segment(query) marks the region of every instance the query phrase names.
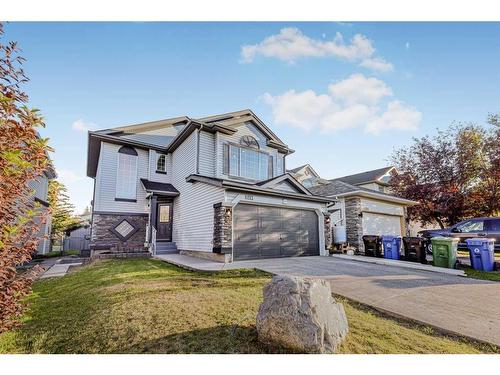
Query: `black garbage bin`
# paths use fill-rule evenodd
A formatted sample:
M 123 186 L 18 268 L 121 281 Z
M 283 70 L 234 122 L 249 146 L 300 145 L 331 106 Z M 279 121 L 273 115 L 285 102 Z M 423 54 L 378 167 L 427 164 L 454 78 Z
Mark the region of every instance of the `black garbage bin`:
M 376 235 L 365 235 L 362 237 L 364 244 L 364 252 L 365 256 L 380 257 L 382 257 L 381 244 L 381 237 Z
M 425 240 L 419 237 L 403 237 L 404 252 L 405 260 L 407 261 L 418 262 L 423 264 L 427 263 L 426 259 Z

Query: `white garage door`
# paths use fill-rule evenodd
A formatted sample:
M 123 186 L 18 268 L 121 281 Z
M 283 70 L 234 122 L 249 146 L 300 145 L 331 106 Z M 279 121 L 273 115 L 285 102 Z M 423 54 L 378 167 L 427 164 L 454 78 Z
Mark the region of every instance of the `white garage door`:
M 363 228 L 363 235 L 390 235 L 401 236 L 401 225 L 400 216 L 383 215 L 379 214 L 363 212 L 362 220 Z

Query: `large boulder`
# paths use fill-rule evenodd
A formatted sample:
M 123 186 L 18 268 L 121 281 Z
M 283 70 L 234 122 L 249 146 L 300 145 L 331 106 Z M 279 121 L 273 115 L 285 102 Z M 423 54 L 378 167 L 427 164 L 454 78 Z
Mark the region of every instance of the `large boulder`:
M 312 353 L 332 353 L 342 341 L 348 332 L 348 324 L 343 305 L 333 299 L 329 283 L 324 280 L 317 280 L 278 275 L 274 277 L 271 282 L 264 287 L 264 300 L 259 309 L 256 323 L 259 340 L 263 343 L 285 347 L 299 352 Z

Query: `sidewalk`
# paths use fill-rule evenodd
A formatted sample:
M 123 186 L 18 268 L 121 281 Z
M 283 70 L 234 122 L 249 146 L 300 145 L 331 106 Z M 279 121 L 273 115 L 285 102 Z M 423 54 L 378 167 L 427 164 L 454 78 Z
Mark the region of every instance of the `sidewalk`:
M 42 266 L 50 266 L 40 277 L 40 279 L 55 277 L 61 277 L 66 275 L 70 267 L 75 266 L 80 266 L 84 263 L 78 259 L 76 259 L 73 261 L 69 258 L 65 258 L 63 257 L 51 262 L 49 258 L 47 261 L 42 262 Z

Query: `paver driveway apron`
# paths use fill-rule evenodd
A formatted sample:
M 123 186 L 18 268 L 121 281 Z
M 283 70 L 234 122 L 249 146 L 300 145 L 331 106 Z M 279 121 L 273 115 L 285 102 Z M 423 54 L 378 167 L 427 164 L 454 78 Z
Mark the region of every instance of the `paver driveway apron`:
M 204 260 L 197 262 L 193 268 L 212 270 L 243 268 L 255 268 L 277 274 L 285 274 L 323 278 L 330 281 L 333 292 L 351 299 L 400 316 L 408 318 L 452 332 L 490 343 L 500 345 L 500 283 L 436 273 L 327 257 L 299 257 L 235 262 L 225 265 Z M 193 258 L 177 255 L 176 263 L 188 262 Z

